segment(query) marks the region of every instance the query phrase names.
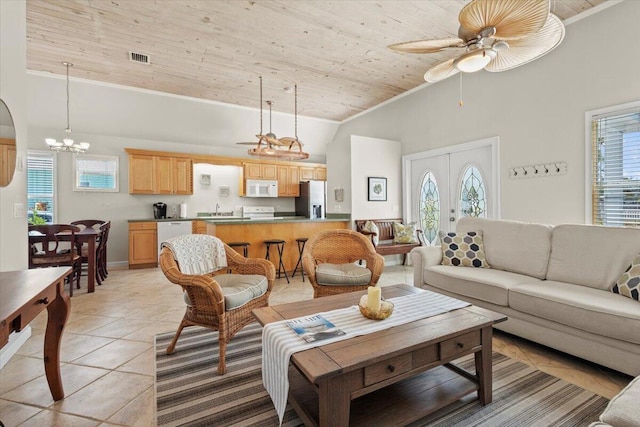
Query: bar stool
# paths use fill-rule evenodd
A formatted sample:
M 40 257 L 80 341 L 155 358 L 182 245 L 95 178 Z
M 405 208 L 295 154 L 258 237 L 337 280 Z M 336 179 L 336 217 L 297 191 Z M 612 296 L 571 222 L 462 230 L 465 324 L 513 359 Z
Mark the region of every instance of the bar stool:
M 264 241 L 266 248 L 266 255 L 265 259 L 270 260 L 270 245 L 274 244 L 277 248 L 279 259 L 277 271 L 278 277 L 279 279 L 281 276 L 281 270 L 283 271 L 288 284 L 289 282 L 290 284 L 285 267 L 282 260 L 285 241 L 280 239 L 268 239 Z
M 227 243 L 227 245 L 233 248 L 238 252 L 239 252 L 239 250 L 235 248 L 239 247 L 242 247 L 242 252 L 244 257 L 248 259 L 248 246 L 250 246 L 250 242 L 231 242 Z
M 305 245 L 308 239 L 309 238 L 303 237 L 305 238 L 297 238 L 296 240 L 298 247 L 299 253 L 299 257 L 293 272 L 292 274 L 292 278 L 294 277 L 296 272 L 298 268 L 300 268 L 302 277 L 302 281 L 304 282 L 304 270 L 301 263 L 302 261 L 302 256 Z

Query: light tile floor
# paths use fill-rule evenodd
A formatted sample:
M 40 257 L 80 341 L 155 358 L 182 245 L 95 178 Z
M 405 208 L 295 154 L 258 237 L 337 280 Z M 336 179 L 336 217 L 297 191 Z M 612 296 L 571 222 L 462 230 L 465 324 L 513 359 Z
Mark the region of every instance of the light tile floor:
M 63 338 L 61 354 L 61 369 L 66 398 L 56 403 L 52 400 L 44 374 L 43 359 L 43 337 L 47 314 L 42 314 L 31 323 L 33 334 L 6 366 L 0 372 L 0 420 L 7 426 L 154 426 L 154 357 L 153 342 L 155 334 L 175 331 L 183 315 L 184 307 L 180 288 L 167 281 L 158 268 L 135 270 L 111 270 L 108 279 L 91 294 L 86 294 L 86 285 L 71 298 L 71 312 Z M 552 350 L 507 334 L 496 331 L 494 338 L 494 350 L 606 397 L 611 398 L 630 381 L 630 377 Z M 278 279 L 270 299 L 270 305 L 313 298 L 313 291 L 308 281 L 302 282 L 299 275 L 288 284 L 284 278 Z M 412 284 L 412 267 L 387 266 L 379 282 L 381 286 L 402 283 Z

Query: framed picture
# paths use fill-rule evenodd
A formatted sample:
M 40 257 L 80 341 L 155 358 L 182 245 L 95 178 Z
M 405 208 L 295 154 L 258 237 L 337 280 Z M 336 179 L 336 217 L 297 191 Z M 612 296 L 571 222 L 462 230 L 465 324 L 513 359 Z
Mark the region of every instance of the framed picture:
M 368 177 L 368 201 L 387 201 L 387 179 L 380 177 Z

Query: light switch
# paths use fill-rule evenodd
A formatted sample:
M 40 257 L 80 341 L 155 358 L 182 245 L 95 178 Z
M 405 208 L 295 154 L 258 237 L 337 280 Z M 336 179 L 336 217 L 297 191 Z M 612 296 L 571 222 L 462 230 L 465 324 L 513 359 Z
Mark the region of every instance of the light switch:
M 26 214 L 24 204 L 20 203 L 14 203 L 14 218 L 24 218 Z

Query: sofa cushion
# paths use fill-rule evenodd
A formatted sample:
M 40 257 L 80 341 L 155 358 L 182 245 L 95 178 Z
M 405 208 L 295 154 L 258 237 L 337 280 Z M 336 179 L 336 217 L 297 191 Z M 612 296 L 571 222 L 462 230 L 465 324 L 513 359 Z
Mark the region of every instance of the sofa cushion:
M 638 427 L 640 418 L 640 377 L 636 377 L 619 393 L 611 400 L 600 417 L 601 421 L 616 427 Z
M 523 284 L 509 289 L 509 306 L 513 309 L 582 330 L 640 345 L 640 310 L 637 302 L 606 291 L 573 284 L 547 280 L 536 283 Z
M 493 269 L 503 270 L 534 277 L 540 279 L 544 279 L 546 275 L 551 245 L 551 226 L 542 224 L 536 224 L 513 221 L 466 217 L 459 220 L 456 228 L 456 232 L 482 231 L 486 260 Z
M 614 285 L 612 289 L 612 292 L 640 301 L 640 254 L 638 254 L 627 269 L 621 276 Z
M 342 286 L 349 285 L 365 285 L 369 283 L 371 279 L 371 272 L 368 268 L 361 267 L 352 263 L 342 264 L 321 263 L 317 265 L 316 272 L 316 280 L 319 285 L 338 285 Z
M 417 223 L 413 222 L 406 224 L 407 225 L 397 222 L 392 223 L 394 234 L 393 243 L 408 244 L 414 244 L 418 243 L 416 235 L 416 224 Z
M 508 306 L 508 293 L 510 289 L 522 283 L 539 282 L 540 280 L 532 277 L 510 272 L 491 269 L 469 268 L 460 268 L 452 266 L 436 265 L 424 269 L 424 281 L 431 286 L 451 292 L 502 306 Z
M 441 235 L 442 264 L 447 265 L 484 268 L 490 268 L 485 258 L 482 236 L 482 232 L 471 231 L 464 233 L 449 233 Z
M 640 251 L 640 228 L 606 227 L 602 226 L 565 224 L 554 227 L 552 234 L 552 246 L 547 275 L 548 280 L 577 284 L 609 291 L 615 282 L 630 264 L 632 260 Z
M 213 277 L 220 286 L 225 299 L 225 310 L 230 310 L 239 307 L 256 298 L 265 294 L 268 288 L 268 282 L 266 277 L 261 275 L 229 274 L 223 274 Z

